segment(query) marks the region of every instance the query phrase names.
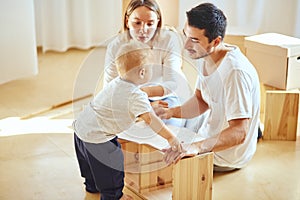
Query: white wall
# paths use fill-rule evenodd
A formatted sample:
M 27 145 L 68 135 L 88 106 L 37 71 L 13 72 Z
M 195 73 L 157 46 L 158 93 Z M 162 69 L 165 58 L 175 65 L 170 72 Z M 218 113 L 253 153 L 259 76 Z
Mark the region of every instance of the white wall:
M 29 76 L 37 74 L 38 70 L 37 63 L 37 57 L 35 36 L 34 19 L 34 13 L 33 0 L 0 0 L 0 27 L 1 25 L 0 38 L 0 84 L 13 80 L 20 78 Z
M 251 35 L 269 32 L 274 32 L 300 38 L 300 0 L 228 0 L 179 0 L 179 23 L 178 25 L 179 29 L 182 29 L 186 20 L 186 11 L 199 4 L 205 2 L 209 2 L 213 3 L 223 10 L 228 20 L 227 34 L 232 35 Z

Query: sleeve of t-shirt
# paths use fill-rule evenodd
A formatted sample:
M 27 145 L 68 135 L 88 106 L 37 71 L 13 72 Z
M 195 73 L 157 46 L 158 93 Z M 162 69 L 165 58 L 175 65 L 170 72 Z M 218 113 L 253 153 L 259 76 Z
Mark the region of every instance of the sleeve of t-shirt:
M 165 89 L 165 95 L 176 90 L 177 86 L 178 77 L 179 76 L 183 76 L 183 74 L 181 71 L 182 62 L 181 51 L 180 40 L 179 36 L 175 33 L 171 31 L 168 31 L 169 35 L 166 37 L 164 42 L 167 42 L 166 46 L 164 47 L 163 51 L 165 54 L 162 65 L 163 65 L 163 85 Z
M 115 64 L 116 54 L 119 48 L 122 43 L 120 39 L 121 36 L 119 36 L 117 37 L 109 43 L 106 49 L 104 63 L 104 72 L 103 85 L 104 87 L 111 81 L 118 76 L 118 74 L 117 69 Z
M 247 118 L 251 118 L 252 116 L 252 106 L 251 87 L 251 83 L 249 75 L 240 70 L 234 70 L 228 78 L 225 85 L 225 110 L 227 121 L 234 119 Z
M 140 115 L 145 113 L 148 112 L 152 111 L 152 108 L 149 100 L 147 94 L 141 91 L 137 91 L 132 94 L 130 99 L 129 102 L 130 103 L 129 106 L 130 112 L 136 117 L 140 116 Z

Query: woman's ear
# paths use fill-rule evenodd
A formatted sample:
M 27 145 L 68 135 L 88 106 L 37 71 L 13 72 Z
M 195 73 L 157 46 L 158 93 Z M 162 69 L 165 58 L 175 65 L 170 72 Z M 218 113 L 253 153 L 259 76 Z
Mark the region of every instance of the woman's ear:
M 128 16 L 126 14 L 125 19 L 126 26 L 129 30 L 128 20 Z

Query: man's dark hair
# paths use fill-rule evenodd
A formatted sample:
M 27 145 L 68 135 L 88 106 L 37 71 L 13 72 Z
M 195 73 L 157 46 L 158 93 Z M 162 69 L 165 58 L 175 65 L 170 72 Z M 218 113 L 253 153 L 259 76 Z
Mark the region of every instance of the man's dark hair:
M 190 11 L 186 12 L 187 15 L 188 25 L 199 29 L 204 29 L 205 31 L 205 36 L 208 37 L 209 41 L 210 42 L 219 36 L 221 36 L 223 40 L 225 33 L 227 22 L 226 18 L 223 12 L 218 8 L 214 5 L 210 3 L 203 3 L 191 9 Z

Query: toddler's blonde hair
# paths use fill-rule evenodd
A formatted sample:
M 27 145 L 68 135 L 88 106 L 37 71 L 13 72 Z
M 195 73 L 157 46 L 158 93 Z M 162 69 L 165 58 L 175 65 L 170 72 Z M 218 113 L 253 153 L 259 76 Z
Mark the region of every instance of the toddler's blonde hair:
M 132 40 L 130 42 L 123 44 L 120 48 L 117 53 L 117 58 L 115 62 L 119 75 L 122 76 L 124 75 L 131 70 L 137 67 L 139 67 L 147 63 L 149 59 L 149 46 L 141 42 Z

